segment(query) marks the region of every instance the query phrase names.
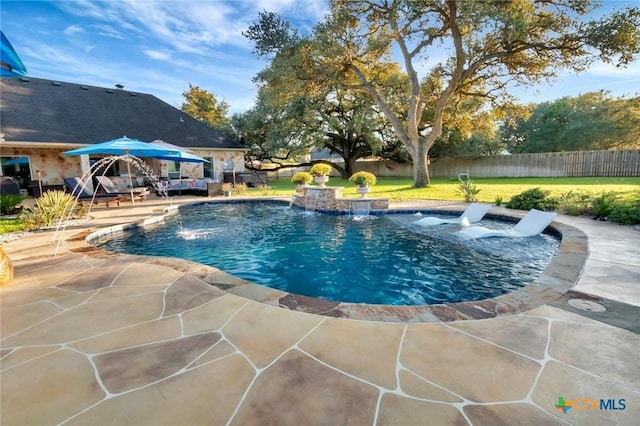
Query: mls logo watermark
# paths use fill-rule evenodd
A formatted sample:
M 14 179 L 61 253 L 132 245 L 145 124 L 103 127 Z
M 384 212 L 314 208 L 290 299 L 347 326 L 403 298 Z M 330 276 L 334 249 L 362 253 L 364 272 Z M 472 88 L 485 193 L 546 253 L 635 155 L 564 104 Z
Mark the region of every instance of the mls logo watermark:
M 626 409 L 626 399 L 604 399 L 578 398 L 571 400 L 565 400 L 561 395 L 554 407 L 566 414 L 572 409 L 578 411 L 610 410 L 614 410 L 617 411 Z

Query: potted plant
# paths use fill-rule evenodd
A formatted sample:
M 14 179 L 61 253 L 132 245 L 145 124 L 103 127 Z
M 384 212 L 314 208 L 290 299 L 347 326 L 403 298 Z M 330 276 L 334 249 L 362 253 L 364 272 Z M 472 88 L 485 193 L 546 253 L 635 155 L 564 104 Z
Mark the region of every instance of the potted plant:
M 353 174 L 348 180 L 353 183 L 357 186 L 357 191 L 363 199 L 370 192 L 371 188 L 369 188 L 375 184 L 377 180 L 375 175 L 369 172 L 364 171 L 360 171 Z
M 309 184 L 313 181 L 313 177 L 311 173 L 305 172 L 296 172 L 291 178 L 291 182 L 297 185 L 297 191 L 299 192 L 301 191 L 303 186 Z
M 330 165 L 323 163 L 316 163 L 311 167 L 310 172 L 311 175 L 314 176 L 315 181 L 320 187 L 324 187 L 326 183 L 327 183 L 329 179 L 329 175 L 332 169 Z
M 228 182 L 225 182 L 221 184 L 221 189 L 223 193 L 224 196 L 229 197 L 231 194 L 232 188 L 233 188 L 232 184 Z

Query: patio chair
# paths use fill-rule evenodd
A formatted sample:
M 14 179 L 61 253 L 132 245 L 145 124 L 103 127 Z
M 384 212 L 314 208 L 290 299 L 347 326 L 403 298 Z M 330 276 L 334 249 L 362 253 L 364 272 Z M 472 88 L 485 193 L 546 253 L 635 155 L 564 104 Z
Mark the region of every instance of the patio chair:
M 509 237 L 514 238 L 535 236 L 543 232 L 556 216 L 557 212 L 544 212 L 532 208 L 513 228 L 501 230 L 490 229 L 483 227 L 477 226 L 465 228 L 455 233 L 455 234 L 464 239 L 472 239 L 490 237 Z
M 477 203 L 473 203 L 458 217 L 452 218 L 426 217 L 412 223 L 423 226 L 431 226 L 443 224 L 461 224 L 464 226 L 468 226 L 468 224 L 478 222 L 482 219 L 492 206 L 491 204 Z
M 133 188 L 133 192 L 128 190 L 118 190 L 113 181 L 109 177 L 105 176 L 96 176 L 98 183 L 98 187 L 101 187 L 108 195 L 117 196 L 124 198 L 130 198 L 132 193 L 133 193 L 133 197 L 137 199 L 142 202 L 145 196 L 149 194 L 149 192 L 146 187 Z
M 101 201 L 105 202 L 107 208 L 111 202 L 115 202 L 119 207 L 121 198 L 120 196 L 109 194 L 95 194 L 77 177 L 73 177 L 71 178 L 63 178 L 65 186 L 68 190 L 77 200 L 81 202 L 84 200 L 93 200 L 93 204 L 97 204 Z

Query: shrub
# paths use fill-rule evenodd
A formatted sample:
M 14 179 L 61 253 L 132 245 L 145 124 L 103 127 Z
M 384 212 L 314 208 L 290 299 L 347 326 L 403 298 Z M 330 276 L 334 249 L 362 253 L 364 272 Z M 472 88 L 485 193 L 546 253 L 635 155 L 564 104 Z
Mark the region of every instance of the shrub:
M 15 219 L 1 218 L 0 221 L 0 234 L 4 234 L 13 232 L 22 231 L 25 229 L 23 222 L 19 219 Z
M 248 189 L 248 187 L 246 183 L 236 183 L 234 188 L 237 193 L 241 195 L 247 193 Z
M 221 184 L 221 191 L 226 192 L 231 191 L 233 187 L 233 185 L 232 184 L 228 182 L 225 182 Z
M 503 202 L 503 200 L 502 196 L 496 196 L 495 201 L 495 205 L 497 206 L 501 206 Z
M 558 202 L 558 210 L 563 213 L 573 216 L 577 216 L 590 213 L 591 209 L 591 196 L 586 193 L 576 193 L 571 190 L 560 195 L 557 200 Z
M 312 166 L 310 170 L 310 174 L 315 177 L 320 176 L 328 176 L 333 168 L 329 165 L 324 163 L 317 163 Z
M 618 195 L 613 192 L 603 192 L 598 196 L 593 198 L 591 203 L 593 210 L 592 212 L 596 219 L 605 219 L 611 214 L 614 207 L 618 201 Z
M 534 208 L 539 210 L 548 211 L 557 210 L 559 203 L 557 199 L 549 197 L 550 192 L 546 190 L 542 190 L 541 188 L 533 188 L 512 197 L 510 201 L 505 204 L 507 208 L 523 210 L 530 210 Z
M 262 196 L 266 196 L 270 195 L 271 191 L 272 188 L 270 186 L 266 185 L 260 185 L 258 188 L 260 193 Z
M 360 171 L 353 174 L 348 180 L 358 186 L 371 186 L 375 185 L 377 180 L 375 175 L 369 172 L 364 171 Z
M 624 225 L 633 225 L 640 224 L 640 200 L 633 201 L 617 201 L 609 214 L 608 219 L 612 222 Z
M 5 195 L 0 195 L 0 214 L 4 215 L 8 215 L 18 213 L 20 210 L 20 205 L 24 198 L 20 195 L 16 194 L 7 194 Z
M 61 191 L 46 191 L 40 198 L 36 199 L 36 205 L 22 213 L 20 218 L 23 222 L 26 229 L 31 230 L 52 226 L 60 220 L 73 219 L 77 219 L 85 214 L 85 210 L 76 200 L 72 195 Z
M 311 173 L 305 172 L 296 172 L 291 178 L 291 182 L 298 185 L 306 185 L 310 184 L 313 180 L 313 176 Z
M 469 179 L 464 181 L 458 185 L 458 191 L 464 198 L 465 202 L 470 203 L 478 201 L 476 196 L 480 191 L 473 182 Z

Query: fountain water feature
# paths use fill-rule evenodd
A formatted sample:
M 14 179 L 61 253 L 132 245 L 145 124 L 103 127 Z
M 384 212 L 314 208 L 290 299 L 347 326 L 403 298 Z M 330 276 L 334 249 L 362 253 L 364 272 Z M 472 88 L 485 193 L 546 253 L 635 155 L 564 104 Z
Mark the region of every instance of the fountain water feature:
M 309 212 L 313 212 L 316 210 L 319 196 L 319 193 L 318 193 L 314 191 L 308 191 L 307 194 L 307 198 L 305 206 L 305 211 Z
M 351 201 L 351 205 L 350 214 L 355 217 L 365 217 L 370 215 L 371 205 L 371 200 L 367 199 L 356 199 Z
M 80 177 L 80 181 L 71 193 L 76 194 L 74 203 L 66 207 L 56 225 L 56 230 L 51 241 L 59 241 L 54 252 L 55 257 L 64 243 L 64 238 L 58 238 L 58 235 L 66 229 L 66 225 L 71 219 L 74 211 L 79 201 L 81 190 L 80 185 L 91 183 L 91 187 L 94 185 L 92 181 L 94 176 L 104 176 L 107 170 L 117 161 L 122 160 L 126 162 L 128 169 L 132 165 L 146 177 L 151 180 L 152 185 L 159 195 L 170 200 L 166 191 L 159 184 L 159 179 L 148 164 L 138 157 L 128 154 L 122 155 L 114 155 L 102 158 L 98 160 Z M 91 206 L 94 204 L 96 192 L 94 187 L 94 195 L 90 201 L 86 216 L 88 219 L 91 210 Z M 97 174 L 102 170 L 102 174 Z

